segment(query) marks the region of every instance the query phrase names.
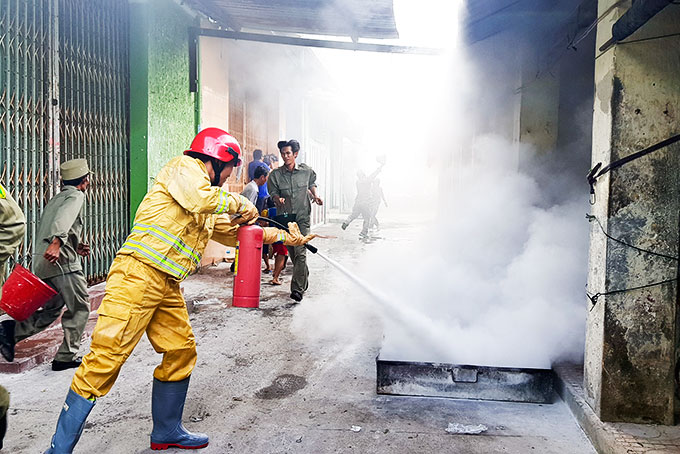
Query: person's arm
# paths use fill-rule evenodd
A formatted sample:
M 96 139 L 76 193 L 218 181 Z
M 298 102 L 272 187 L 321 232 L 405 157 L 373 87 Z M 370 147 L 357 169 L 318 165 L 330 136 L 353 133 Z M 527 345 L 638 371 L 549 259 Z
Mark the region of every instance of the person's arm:
M 76 252 L 79 256 L 86 257 L 90 255 L 90 248 L 89 244 L 81 242 L 79 242 Z
M 59 237 L 54 237 L 47 248 L 43 255 L 44 259 L 53 264 L 57 262 L 60 256 L 60 249 L 63 243 Z
M 44 258 L 50 263 L 54 263 L 59 259 L 61 246 L 67 241 L 69 232 L 80 213 L 85 200 L 85 196 L 83 192 L 75 191 L 72 194 L 65 198 L 51 224 L 47 228 L 46 236 L 42 239 L 50 243 L 44 254 Z
M 170 170 L 169 180 L 166 186 L 169 193 L 178 204 L 191 213 L 212 214 L 226 214 L 246 216 L 250 202 L 240 194 L 228 192 L 221 188 L 212 186 L 208 176 L 200 167 L 198 163 L 185 160 L 175 163 L 174 168 Z
M 367 177 L 368 180 L 372 180 L 376 178 L 382 169 L 384 165 L 385 164 L 381 164 L 372 174 Z
M 267 188 L 271 198 L 274 202 L 277 207 L 280 208 L 285 204 L 285 198 L 280 197 L 280 189 L 276 172 L 272 172 L 269 176 L 267 184 Z
M 300 246 L 307 243 L 317 236 L 316 234 L 309 234 L 305 236 L 302 235 L 296 223 L 288 223 L 289 231 L 287 231 L 273 227 L 267 227 L 263 228 L 263 244 L 272 244 L 278 242 L 282 242 L 288 246 Z M 223 215 L 217 217 L 213 232 L 211 239 L 220 243 L 228 247 L 235 247 L 237 242 L 237 234 L 240 226 L 231 222 L 229 218 Z
M 282 242 L 287 246 L 301 246 L 306 244 L 317 236 L 316 234 L 310 234 L 303 236 L 300 231 L 297 223 L 291 222 L 288 225 L 288 233 L 284 230 L 273 227 L 267 227 L 263 228 L 264 232 L 263 239 L 263 244 L 272 244 L 278 242 Z
M 239 226 L 237 223 L 232 223 L 228 216 L 224 215 L 218 215 L 216 219 L 211 239 L 225 246 L 232 247 L 236 247 L 237 237 L 237 233 Z
M 323 201 L 317 194 L 316 175 L 315 171 L 311 168 L 309 183 L 308 188 L 312 196 L 312 200 L 317 204 L 321 206 L 322 204 L 323 206 Z

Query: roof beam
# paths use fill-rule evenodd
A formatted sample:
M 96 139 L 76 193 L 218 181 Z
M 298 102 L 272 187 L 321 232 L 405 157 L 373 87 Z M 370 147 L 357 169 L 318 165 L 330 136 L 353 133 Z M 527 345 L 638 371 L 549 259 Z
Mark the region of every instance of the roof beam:
M 314 39 L 275 35 L 270 35 L 201 28 L 194 27 L 190 32 L 197 36 L 204 36 L 238 40 L 251 41 L 285 45 L 338 49 L 343 50 L 375 52 L 429 55 L 438 55 L 443 53 L 442 49 L 420 47 L 389 45 L 366 43 L 348 42 L 320 39 Z

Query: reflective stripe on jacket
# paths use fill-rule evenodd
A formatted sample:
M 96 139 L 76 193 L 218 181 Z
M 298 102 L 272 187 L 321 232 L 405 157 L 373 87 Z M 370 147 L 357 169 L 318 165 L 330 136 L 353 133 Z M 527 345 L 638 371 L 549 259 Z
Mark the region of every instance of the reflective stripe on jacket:
M 186 155 L 172 159 L 159 173 L 154 184 L 142 201 L 137 211 L 131 232 L 118 254 L 131 255 L 143 262 L 179 280 L 183 279 L 199 265 L 202 254 L 209 240 L 215 232 L 218 241 L 225 242 L 231 245 L 235 242 L 235 233 L 238 226 L 232 225 L 226 216 L 240 213 L 249 202 L 239 194 L 229 193 L 221 188 L 212 186 L 204 162 Z

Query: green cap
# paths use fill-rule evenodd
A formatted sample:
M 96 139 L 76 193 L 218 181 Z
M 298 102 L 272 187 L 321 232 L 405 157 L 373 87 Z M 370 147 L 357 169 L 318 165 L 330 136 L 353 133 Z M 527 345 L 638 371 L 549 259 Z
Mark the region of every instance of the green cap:
M 78 179 L 90 173 L 89 167 L 86 159 L 74 159 L 65 162 L 61 164 L 61 174 L 62 180 L 68 181 Z

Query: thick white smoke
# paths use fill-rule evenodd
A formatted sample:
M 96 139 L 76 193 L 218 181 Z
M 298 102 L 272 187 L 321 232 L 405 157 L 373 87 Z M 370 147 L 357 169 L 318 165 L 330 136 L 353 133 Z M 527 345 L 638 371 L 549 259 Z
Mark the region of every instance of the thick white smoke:
M 582 357 L 585 321 L 584 288 L 586 276 L 588 225 L 584 218 L 587 207 L 586 197 L 560 197 L 541 186 L 530 176 L 519 172 L 506 161 L 510 144 L 497 137 L 484 137 L 475 142 L 475 154 L 478 158 L 475 168 L 458 169 L 459 186 L 444 197 L 429 225 L 422 225 L 422 212 L 416 204 L 401 206 L 402 215 L 411 213 L 412 228 L 402 230 L 399 238 L 388 238 L 398 232 L 385 230 L 386 239 L 372 244 L 351 268 L 362 279 L 388 298 L 394 308 L 366 298 L 357 287 L 349 287 L 351 297 L 341 303 L 329 297 L 302 307 L 295 315 L 293 328 L 305 331 L 305 336 L 314 342 L 342 338 L 354 338 L 371 315 L 377 314 L 384 320 L 384 339 L 381 358 L 496 366 L 548 368 L 556 360 L 578 360 Z M 400 217 L 400 224 L 409 218 Z
M 402 304 L 410 305 L 433 319 L 432 331 L 422 333 L 421 339 L 414 339 L 402 323 L 387 322 L 382 356 L 395 359 L 522 367 L 548 367 L 557 359 L 578 359 L 582 354 L 585 320 L 584 297 L 588 227 L 584 217 L 587 208 L 585 199 L 564 200 L 552 206 L 549 202 L 555 195 L 544 191 L 533 178 L 508 167 L 506 159 L 510 145 L 500 138 L 486 137 L 475 142 L 475 156 L 480 159 L 474 169 L 460 169 L 460 184 L 443 199 L 438 220 L 410 244 L 404 244 L 397 248 L 373 248 L 366 263 L 381 262 L 381 267 L 366 267 L 363 274 L 372 273 L 371 282 L 390 283 L 384 289 Z M 448 347 L 442 355 L 442 344 Z
M 370 112 L 366 141 L 387 151 L 389 162 L 380 178 L 391 208 L 381 212 L 381 219 L 388 227 L 382 234 L 385 238 L 367 246 L 357 263 L 345 263 L 397 307 L 365 299 L 358 287 L 351 299 L 362 302 L 347 310 L 346 304 L 324 298 L 317 306 L 303 304 L 296 312 L 292 329 L 305 328 L 305 335 L 315 342 L 360 328 L 368 310 L 384 319 L 382 358 L 464 364 L 546 368 L 558 359 L 582 359 L 586 311 L 584 289 L 586 283 L 588 226 L 583 216 L 588 209 L 585 182 L 572 178 L 585 173 L 588 163 L 574 153 L 559 150 L 539 156 L 531 149 L 518 144 L 510 138 L 476 133 L 481 123 L 499 112 L 512 111 L 512 106 L 499 106 L 500 101 L 515 102 L 514 78 L 480 78 L 462 49 L 450 49 L 440 60 L 424 62 L 421 57 L 396 56 L 373 65 L 361 55 L 324 58 L 341 86 L 343 79 L 357 114 Z M 352 84 L 353 68 L 361 68 L 361 79 Z M 474 82 L 488 79 L 495 82 L 489 86 Z M 328 321 L 327 310 L 333 310 L 332 323 Z M 493 98 L 492 106 L 479 102 Z M 399 231 L 389 229 L 390 225 L 401 225 Z M 427 171 L 415 165 L 428 163 Z M 364 163 L 365 171 L 375 166 Z

